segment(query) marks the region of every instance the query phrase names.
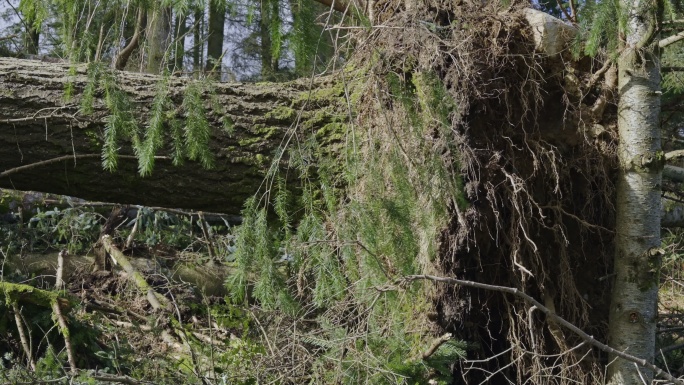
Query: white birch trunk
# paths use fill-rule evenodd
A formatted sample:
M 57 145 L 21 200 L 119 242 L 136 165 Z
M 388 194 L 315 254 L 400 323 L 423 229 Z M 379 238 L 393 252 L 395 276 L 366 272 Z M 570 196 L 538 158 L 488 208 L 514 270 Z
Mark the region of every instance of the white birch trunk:
M 652 362 L 654 357 L 660 256 L 657 251 L 660 246 L 660 204 L 662 171 L 664 158 L 661 148 L 659 124 L 660 102 L 660 78 L 657 54 L 644 43 L 650 38 L 655 17 L 643 10 L 651 6 L 638 1 L 623 1 L 622 6 L 630 12 L 623 51 L 618 60 L 619 75 L 618 84 L 619 99 L 618 112 L 619 145 L 618 152 L 620 167 L 617 184 L 615 255 L 615 278 L 609 318 L 609 346 Z M 623 359 L 611 357 L 608 369 L 608 383 L 613 384 L 650 384 L 654 374 Z

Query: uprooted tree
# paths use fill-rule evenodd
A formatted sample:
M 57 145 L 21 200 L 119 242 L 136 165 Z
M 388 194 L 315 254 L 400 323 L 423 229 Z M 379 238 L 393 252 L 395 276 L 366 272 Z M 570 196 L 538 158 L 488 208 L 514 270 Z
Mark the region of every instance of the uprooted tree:
M 583 56 L 570 49 L 576 28 L 537 11 L 515 7 L 507 9 L 461 3 L 386 2 L 369 3 L 371 26 L 363 32 L 345 69 L 331 76 L 278 84 L 207 83 L 186 79 L 119 72 L 92 65 L 57 64 L 13 59 L 0 59 L 1 187 L 52 192 L 90 199 L 238 213 L 247 201 L 229 286 L 233 300 L 250 300 L 285 315 L 282 322 L 303 333 L 268 342 L 270 353 L 284 361 L 265 367 L 265 373 L 287 372 L 287 381 L 331 382 L 331 371 L 350 383 L 428 378 L 446 381 L 558 383 L 640 383 L 662 373 L 654 368 L 661 209 L 660 179 L 666 158 L 659 145 L 658 13 L 654 10 L 619 13 L 619 48 L 614 55 Z M 432 362 L 436 352 L 450 337 L 467 342 L 467 361 Z M 511 288 L 497 291 L 470 281 Z M 516 289 L 527 296 L 507 296 Z M 458 284 L 439 286 L 429 280 Z M 174 165 L 185 158 L 197 161 Z

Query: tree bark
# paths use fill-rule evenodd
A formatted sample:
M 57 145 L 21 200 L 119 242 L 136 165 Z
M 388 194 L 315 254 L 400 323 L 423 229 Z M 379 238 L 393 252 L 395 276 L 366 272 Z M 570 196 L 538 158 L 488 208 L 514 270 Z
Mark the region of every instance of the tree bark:
M 152 74 L 159 74 L 163 69 L 165 61 L 165 57 L 171 42 L 172 29 L 171 26 L 171 19 L 172 13 L 171 8 L 159 5 L 155 5 L 154 11 L 148 13 L 147 36 L 147 58 L 145 72 Z
M 661 150 L 659 123 L 660 103 L 660 81 L 657 49 L 653 50 L 648 46 L 655 27 L 655 17 L 644 11 L 651 3 L 623 1 L 622 6 L 629 10 L 628 26 L 621 26 L 626 35 L 622 53 L 618 59 L 618 121 L 619 141 L 618 145 L 619 169 L 617 178 L 615 275 L 609 318 L 609 346 L 650 362 L 654 360 L 660 256 L 659 251 L 660 243 L 661 185 L 664 156 Z M 619 357 L 612 357 L 608 369 L 608 383 L 613 384 L 650 384 L 653 377 L 652 370 L 636 368 L 634 364 Z
M 208 31 L 207 50 L 206 73 L 215 79 L 220 80 L 222 71 L 222 63 L 224 36 L 225 15 L 226 11 L 223 4 L 218 4 L 214 1 L 209 1 L 209 16 Z
M 104 172 L 98 156 L 76 158 L 76 156 L 100 153 L 104 128 L 109 113 L 99 98 L 94 102 L 94 114 L 85 116 L 80 113 L 78 97 L 88 82 L 85 66 L 76 66 L 76 75 L 68 76 L 70 65 L 6 58 L 0 59 L 0 172 L 68 155 L 75 158 L 28 168 L 0 178 L 0 187 L 47 192 L 109 202 L 202 210 L 238 215 L 246 198 L 257 192 L 271 163 L 274 153 L 290 128 L 298 121 L 310 133 L 335 126 L 331 122 L 344 120 L 347 115 L 342 104 L 344 92 L 331 77 L 319 78 L 313 82 L 314 91 L 310 93 L 311 80 L 277 84 L 215 83 L 215 104 L 207 94 L 205 105 L 207 118 L 212 127 L 212 136 L 209 142 L 215 161 L 214 169 L 207 170 L 192 161 L 176 168 L 169 160 L 158 160 L 152 176 L 138 177 L 136 160 L 131 157 L 119 159 L 119 169 L 112 173 Z M 115 72 L 121 87 L 132 99 L 133 112 L 139 122 L 147 122 L 159 77 L 139 73 Z M 193 80 L 173 77 L 170 81 L 170 96 L 177 108 L 181 105 L 185 88 Z M 75 100 L 65 103 L 64 93 L 67 84 L 71 84 Z M 225 117 L 235 123 L 231 133 L 225 130 L 221 121 Z M 127 145 L 119 151 L 123 154 L 133 154 Z M 220 106 L 221 111 L 212 110 L 213 106 Z
M 176 13 L 175 22 L 174 58 L 174 61 L 171 70 L 172 73 L 177 72 L 183 72 L 184 68 L 185 46 L 185 37 L 188 32 L 187 21 L 187 14 Z
M 193 38 L 193 71 L 198 78 L 201 73 L 203 69 L 202 64 L 203 50 L 204 42 L 202 36 L 202 27 L 204 16 L 203 9 L 199 6 L 194 12 Z
M 33 25 L 35 21 L 31 18 L 27 18 L 25 22 L 26 22 L 28 30 L 25 31 L 24 42 L 24 47 L 27 55 L 37 55 L 39 51 L 39 45 L 40 33 L 37 28 Z
M 270 2 L 262 1 L 259 22 L 260 45 L 261 61 L 261 79 L 267 81 L 272 81 L 275 77 L 275 75 L 278 70 L 278 59 L 273 57 L 273 43 L 271 37 L 271 25 L 273 14 Z

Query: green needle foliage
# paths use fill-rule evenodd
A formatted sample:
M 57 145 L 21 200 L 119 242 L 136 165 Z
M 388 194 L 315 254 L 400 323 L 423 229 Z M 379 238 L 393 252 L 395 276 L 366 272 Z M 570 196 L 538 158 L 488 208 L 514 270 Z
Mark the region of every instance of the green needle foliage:
M 297 74 L 304 75 L 310 74 L 313 66 L 318 44 L 316 44 L 319 38 L 319 34 L 316 28 L 315 19 L 315 15 L 313 7 L 313 2 L 301 0 L 291 3 L 295 11 L 293 14 L 293 25 L 290 40 L 295 60 L 295 71 Z
M 283 26 L 282 19 L 280 13 L 280 2 L 277 0 L 265 0 L 267 4 L 261 8 L 267 12 L 262 13 L 262 18 L 265 18 L 269 23 L 268 28 L 271 40 L 271 53 L 275 61 L 279 60 L 284 41 L 284 35 L 282 30 Z
M 304 341 L 317 347 L 319 354 L 312 358 L 315 382 L 324 383 L 420 384 L 431 378 L 447 384 L 450 379 L 450 365 L 464 355 L 464 344 L 450 340 L 427 359 L 419 358 L 433 339 L 423 333 L 431 307 L 430 292 L 422 283 L 399 289 L 393 285 L 399 277 L 425 272 L 437 257 L 439 232 L 448 223 L 449 207 L 467 208 L 458 174 L 458 159 L 445 160 L 440 154 L 457 149 L 446 141 L 429 140 L 427 133 L 448 135 L 451 114 L 458 110 L 435 75 L 416 73 L 410 83 L 392 74 L 385 79 L 392 91 L 394 106 L 389 113 L 403 114 L 405 126 L 387 127 L 369 135 L 370 140 L 362 149 L 356 146 L 356 133 L 348 127 L 340 152 L 348 159 L 340 166 L 339 153 L 327 154 L 314 138 L 303 139 L 288 150 L 290 165 L 296 169 L 301 188 L 288 187 L 284 175 L 275 173 L 263 198 L 250 200 L 243 213 L 244 222 L 238 229 L 234 264 L 237 271 L 226 282 L 233 301 L 257 302 L 263 309 L 302 317 L 316 314 L 316 327 L 304 335 Z M 388 286 L 390 291 L 378 291 Z
M 209 148 L 210 131 L 211 129 L 206 117 L 206 111 L 204 107 L 204 89 L 201 82 L 193 82 L 187 87 L 182 107 L 186 114 L 185 123 L 183 127 L 184 142 L 189 160 L 197 160 L 206 168 L 211 168 L 213 165 L 213 156 Z
M 169 96 L 168 80 L 170 80 L 166 74 L 157 85 L 157 91 L 152 104 L 149 126 L 146 131 L 144 140 L 142 144 L 139 159 L 139 174 L 142 176 L 150 175 L 154 167 L 155 154 L 163 146 L 164 138 L 165 124 L 174 125 L 175 118 L 172 111 L 173 105 Z
M 132 113 L 132 107 L 128 95 L 118 87 L 115 77 L 111 72 L 103 75 L 103 86 L 105 94 L 104 100 L 110 114 L 107 118 L 104 135 L 102 162 L 103 166 L 106 170 L 112 171 L 117 168 L 119 148 L 119 141 L 125 138 L 131 141 L 135 153 L 139 158 L 142 153 L 142 147 L 139 135 L 139 130 L 138 125 Z
M 102 162 L 105 169 L 111 171 L 117 169 L 119 152 L 124 141 L 129 141 L 138 160 L 138 171 L 141 176 L 147 176 L 152 173 L 155 163 L 155 157 L 164 145 L 166 138 L 170 138 L 171 156 L 174 165 L 181 165 L 186 157 L 191 160 L 198 161 L 206 168 L 212 168 L 214 161 L 209 145 L 211 129 L 204 104 L 207 96 L 213 101 L 215 110 L 218 114 L 223 110 L 214 95 L 209 84 L 204 81 L 191 82 L 187 87 L 181 107 L 185 117 L 182 121 L 177 118 L 169 87 L 169 75 L 165 74 L 157 85 L 155 96 L 150 108 L 149 123 L 141 140 L 141 131 L 132 113 L 132 105 L 129 95 L 118 86 L 115 72 L 105 69 L 101 63 L 91 63 L 88 67 L 88 79 L 81 98 L 81 112 L 86 115 L 92 114 L 95 95 L 101 87 L 104 93 L 104 103 L 110 113 L 106 120 L 102 149 Z M 233 132 L 233 121 L 225 116 L 222 120 L 225 131 Z
M 102 72 L 103 66 L 101 63 L 93 62 L 89 63 L 87 71 L 88 79 L 81 98 L 81 112 L 85 115 L 91 115 L 94 110 L 94 106 L 95 96 Z

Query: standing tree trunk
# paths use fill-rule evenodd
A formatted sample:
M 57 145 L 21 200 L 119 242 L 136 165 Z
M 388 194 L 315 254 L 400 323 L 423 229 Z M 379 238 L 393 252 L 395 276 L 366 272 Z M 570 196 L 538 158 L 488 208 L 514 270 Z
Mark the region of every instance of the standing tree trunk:
M 165 56 L 170 45 L 171 39 L 171 17 L 172 13 L 171 8 L 156 5 L 152 13 L 148 15 L 147 38 L 147 62 L 145 68 L 145 72 L 153 74 L 159 74 L 162 70 L 164 63 Z
M 203 44 L 202 35 L 202 24 L 204 16 L 202 8 L 198 7 L 194 13 L 193 38 L 193 71 L 197 77 L 202 71 Z
M 618 117 L 619 143 L 618 147 L 619 167 L 617 186 L 615 255 L 614 263 L 615 277 L 609 317 L 609 344 L 614 348 L 652 362 L 654 358 L 660 257 L 660 208 L 662 171 L 664 158 L 662 154 L 659 125 L 660 101 L 660 82 L 657 46 L 655 50 L 651 44 L 657 21 L 655 10 L 644 12 L 652 3 L 641 1 L 621 1 L 624 14 L 630 15 L 625 26 L 621 26 L 626 35 L 622 53 L 618 59 L 618 90 L 619 94 Z M 653 373 L 621 358 L 612 358 L 608 370 L 609 384 L 650 384 Z
M 225 14 L 225 7 L 223 3 L 217 4 L 219 2 L 210 1 L 209 12 L 208 39 L 207 50 L 206 73 L 210 74 L 211 77 L 220 80 L 222 71 L 221 61 L 223 53 Z
M 273 14 L 271 8 L 271 1 L 262 0 L 259 24 L 259 28 L 261 48 L 261 74 L 262 80 L 270 81 L 274 80 L 278 67 L 277 58 L 274 58 L 273 53 L 273 42 L 271 38 L 271 31 L 270 31 Z
M 33 24 L 33 20 L 27 19 L 26 21 L 28 29 L 25 33 L 24 39 L 24 43 L 25 49 L 27 54 L 32 55 L 38 55 L 39 39 L 40 35 L 38 30 Z
M 171 70 L 172 73 L 177 71 L 182 72 L 184 67 L 185 47 L 185 37 L 188 31 L 187 22 L 187 14 L 176 13 L 175 23 L 174 58 L 173 64 Z

